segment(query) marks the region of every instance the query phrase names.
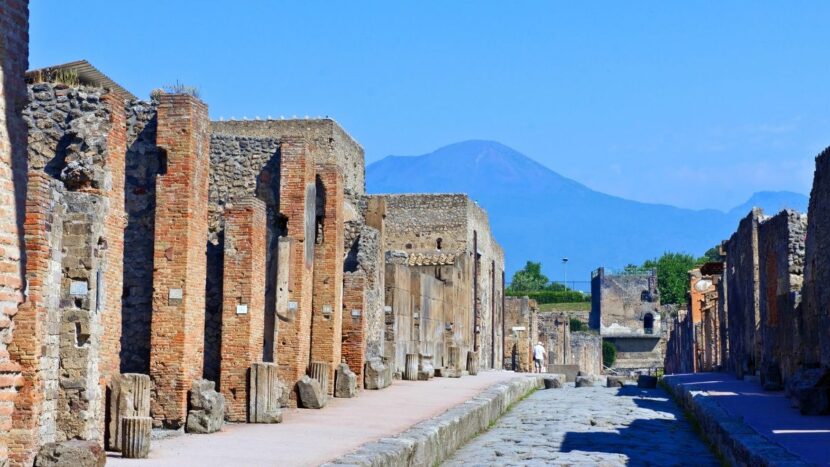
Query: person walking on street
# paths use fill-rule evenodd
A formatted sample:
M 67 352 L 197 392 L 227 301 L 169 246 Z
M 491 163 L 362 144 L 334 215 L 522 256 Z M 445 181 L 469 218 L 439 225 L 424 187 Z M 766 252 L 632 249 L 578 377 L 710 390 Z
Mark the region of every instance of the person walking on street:
M 541 342 L 537 342 L 533 350 L 533 357 L 535 369 L 535 372 L 540 373 L 542 372 L 543 364 L 546 359 L 546 352 L 544 347 Z

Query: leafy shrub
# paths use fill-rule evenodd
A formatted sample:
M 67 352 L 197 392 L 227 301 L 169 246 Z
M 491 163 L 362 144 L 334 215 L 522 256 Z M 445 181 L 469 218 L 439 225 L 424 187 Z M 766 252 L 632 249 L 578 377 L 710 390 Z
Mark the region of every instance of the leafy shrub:
M 612 367 L 616 360 L 617 350 L 614 344 L 610 342 L 602 340 L 602 347 L 603 365 L 607 367 Z
M 588 326 L 583 322 L 577 318 L 570 318 L 570 332 L 585 332 L 589 330 Z

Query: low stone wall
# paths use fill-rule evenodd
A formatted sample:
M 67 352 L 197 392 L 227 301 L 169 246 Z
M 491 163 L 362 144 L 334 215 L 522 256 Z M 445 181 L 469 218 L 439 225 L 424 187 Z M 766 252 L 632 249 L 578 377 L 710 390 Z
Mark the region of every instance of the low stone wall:
M 420 423 L 399 435 L 363 445 L 355 451 L 340 457 L 325 465 L 347 465 L 380 467 L 395 466 L 437 465 L 475 436 L 484 431 L 504 413 L 511 405 L 542 386 L 543 380 L 541 376 L 526 376 L 496 384 L 485 390 L 469 401 L 458 405 L 438 416 Z
M 711 397 L 704 391 L 693 391 L 684 386 L 675 378 L 668 376 L 662 379 L 668 391 L 673 394 L 678 404 L 694 416 L 698 423 L 702 434 L 717 450 L 729 465 L 744 466 L 773 466 L 782 465 L 793 466 L 810 465 L 780 446 L 758 433 L 739 417 L 731 416 Z

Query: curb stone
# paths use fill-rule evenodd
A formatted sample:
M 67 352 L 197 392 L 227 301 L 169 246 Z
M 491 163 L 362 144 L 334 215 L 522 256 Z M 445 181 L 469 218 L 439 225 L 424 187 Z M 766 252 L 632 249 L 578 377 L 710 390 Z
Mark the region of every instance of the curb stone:
M 669 392 L 673 394 L 678 404 L 691 413 L 698 421 L 703 436 L 714 446 L 730 465 L 742 466 L 777 467 L 789 466 L 796 467 L 811 465 L 788 451 L 783 447 L 761 435 L 739 417 L 729 415 L 706 391 L 691 390 L 669 376 L 662 379 Z
M 475 436 L 486 430 L 514 403 L 533 391 L 543 386 L 542 376 L 521 376 L 505 382 L 494 384 L 469 400 L 454 407 L 440 415 L 417 424 L 399 435 L 364 444 L 354 451 L 322 465 L 329 467 L 346 465 L 380 467 L 427 465 L 435 465 L 446 459 L 459 448 Z

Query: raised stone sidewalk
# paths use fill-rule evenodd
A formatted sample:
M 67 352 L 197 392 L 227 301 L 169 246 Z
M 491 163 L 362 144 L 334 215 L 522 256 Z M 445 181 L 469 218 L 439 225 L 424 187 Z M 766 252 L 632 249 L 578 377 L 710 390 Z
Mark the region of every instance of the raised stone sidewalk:
M 443 414 L 457 406 L 481 406 L 483 401 L 471 399 L 492 395 L 495 385 L 513 380 L 532 381 L 533 386 L 539 383 L 537 379 L 507 371 L 482 371 L 476 376 L 465 376 L 461 378 L 438 378 L 428 381 L 396 381 L 388 388 L 378 391 L 362 390 L 357 398 L 349 399 L 330 399 L 326 408 L 320 410 L 302 409 L 284 409 L 284 423 L 274 425 L 254 424 L 227 424 L 221 432 L 208 435 L 185 435 L 163 440 L 154 440 L 149 459 L 141 460 L 112 457 L 108 459 L 108 465 L 151 466 L 174 466 L 197 465 L 201 467 L 234 465 L 257 466 L 290 465 L 294 466 L 317 465 L 332 461 L 375 441 L 396 436 L 418 424 Z M 516 387 L 526 387 L 527 382 Z
M 738 380 L 732 375 L 720 373 L 698 373 L 666 376 L 663 381 L 679 402 L 696 417 L 705 435 L 732 465 L 775 466 L 827 465 L 830 460 L 830 416 L 801 416 L 782 392 L 763 391 L 758 382 Z

